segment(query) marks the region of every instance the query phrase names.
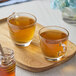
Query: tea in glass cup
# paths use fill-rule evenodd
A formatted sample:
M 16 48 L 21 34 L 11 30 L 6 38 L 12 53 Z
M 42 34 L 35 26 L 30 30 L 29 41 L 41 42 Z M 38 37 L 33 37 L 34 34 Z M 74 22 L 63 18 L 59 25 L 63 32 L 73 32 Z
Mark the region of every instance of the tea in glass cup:
M 21 12 L 23 13 L 14 13 L 8 17 L 7 22 L 9 27 L 10 33 L 12 39 L 15 43 L 15 44 L 23 46 L 27 46 L 30 45 L 31 42 L 34 35 L 36 24 L 37 19 L 36 18 L 34 15 L 27 13 Z
M 40 43 L 42 51 L 45 57 L 48 61 L 57 61 L 61 59 L 63 57 L 64 57 L 67 50 L 67 44 L 69 33 L 65 28 L 57 26 L 48 26 L 46 27 L 42 27 L 44 28 L 40 29 L 39 33 L 40 39 Z

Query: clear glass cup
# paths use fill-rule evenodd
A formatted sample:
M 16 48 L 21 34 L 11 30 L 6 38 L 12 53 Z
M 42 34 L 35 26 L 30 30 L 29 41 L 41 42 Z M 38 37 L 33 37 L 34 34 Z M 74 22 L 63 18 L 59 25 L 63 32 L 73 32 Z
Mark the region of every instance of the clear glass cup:
M 49 61 L 57 61 L 61 59 L 61 58 L 65 56 L 67 49 L 67 44 L 69 33 L 65 28 L 57 26 L 48 26 L 41 28 L 39 32 L 40 42 L 41 48 L 45 58 Z
M 62 17 L 65 22 L 72 25 L 76 25 L 76 8 L 73 8 L 65 7 L 62 12 Z
M 0 76 L 15 76 L 15 68 L 16 64 L 14 58 L 14 54 L 13 50 L 12 50 L 8 48 L 3 48 L 4 54 L 6 56 L 2 56 L 0 51 Z
M 31 42 L 34 35 L 36 24 L 37 19 L 36 18 L 34 15 L 28 13 L 22 12 L 17 12 L 19 13 L 14 13 L 8 17 L 7 22 L 8 24 L 11 37 L 15 44 L 23 46 L 29 46 Z

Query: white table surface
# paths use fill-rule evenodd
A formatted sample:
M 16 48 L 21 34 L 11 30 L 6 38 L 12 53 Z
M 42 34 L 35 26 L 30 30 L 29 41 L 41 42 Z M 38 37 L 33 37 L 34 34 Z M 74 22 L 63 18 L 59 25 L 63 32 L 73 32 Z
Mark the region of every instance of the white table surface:
M 29 2 L 27 2 L 13 5 L 4 7 L 0 7 L 0 19 L 7 17 L 14 12 L 26 12 L 34 14 L 37 18 L 37 22 L 45 26 L 57 25 L 60 26 L 64 27 L 69 30 L 70 34 L 69 39 L 70 40 L 74 43 L 76 44 L 76 26 L 71 25 L 66 23 L 62 20 L 62 16 L 60 11 L 51 9 L 50 6 L 50 0 L 32 0 Z M 49 70 L 44 72 L 36 73 L 29 72 L 18 67 L 16 69 L 16 76 L 76 76 L 76 56 L 74 57 L 69 61 L 61 65 Z

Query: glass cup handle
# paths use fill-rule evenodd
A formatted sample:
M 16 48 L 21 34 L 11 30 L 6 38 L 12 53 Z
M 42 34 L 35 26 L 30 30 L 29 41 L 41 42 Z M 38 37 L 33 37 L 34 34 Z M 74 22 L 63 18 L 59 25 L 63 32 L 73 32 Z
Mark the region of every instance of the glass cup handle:
M 63 52 L 67 51 L 66 50 L 66 45 L 65 44 L 61 44 L 61 45 L 63 48 Z
M 63 51 L 59 51 L 58 54 L 59 57 L 61 54 L 66 52 L 66 45 L 62 43 L 60 43 L 59 46 L 61 47 L 62 46 L 63 47 Z

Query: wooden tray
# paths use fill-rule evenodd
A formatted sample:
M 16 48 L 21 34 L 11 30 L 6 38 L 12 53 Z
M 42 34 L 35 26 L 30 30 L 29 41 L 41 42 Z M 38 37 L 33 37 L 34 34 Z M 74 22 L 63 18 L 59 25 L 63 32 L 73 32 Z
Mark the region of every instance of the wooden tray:
M 29 71 L 35 72 L 39 72 L 47 70 L 59 65 L 67 61 L 73 57 L 75 55 L 76 51 L 76 46 L 72 43 L 69 41 L 68 42 L 68 47 L 66 55 L 67 56 L 60 61 L 58 62 L 49 62 L 45 60 L 43 55 L 41 51 L 40 44 L 39 46 L 39 41 L 38 32 L 41 27 L 44 27 L 39 24 L 37 24 L 37 26 L 36 30 L 35 35 L 32 42 L 30 46 L 26 47 L 21 47 L 14 45 L 14 44 L 11 39 L 9 33 L 8 26 L 6 20 L 7 19 L 2 19 L 4 20 L 0 20 L 0 43 L 4 46 L 2 47 L 7 47 L 13 49 L 15 53 L 15 59 L 17 63 L 17 67 L 18 66 Z

